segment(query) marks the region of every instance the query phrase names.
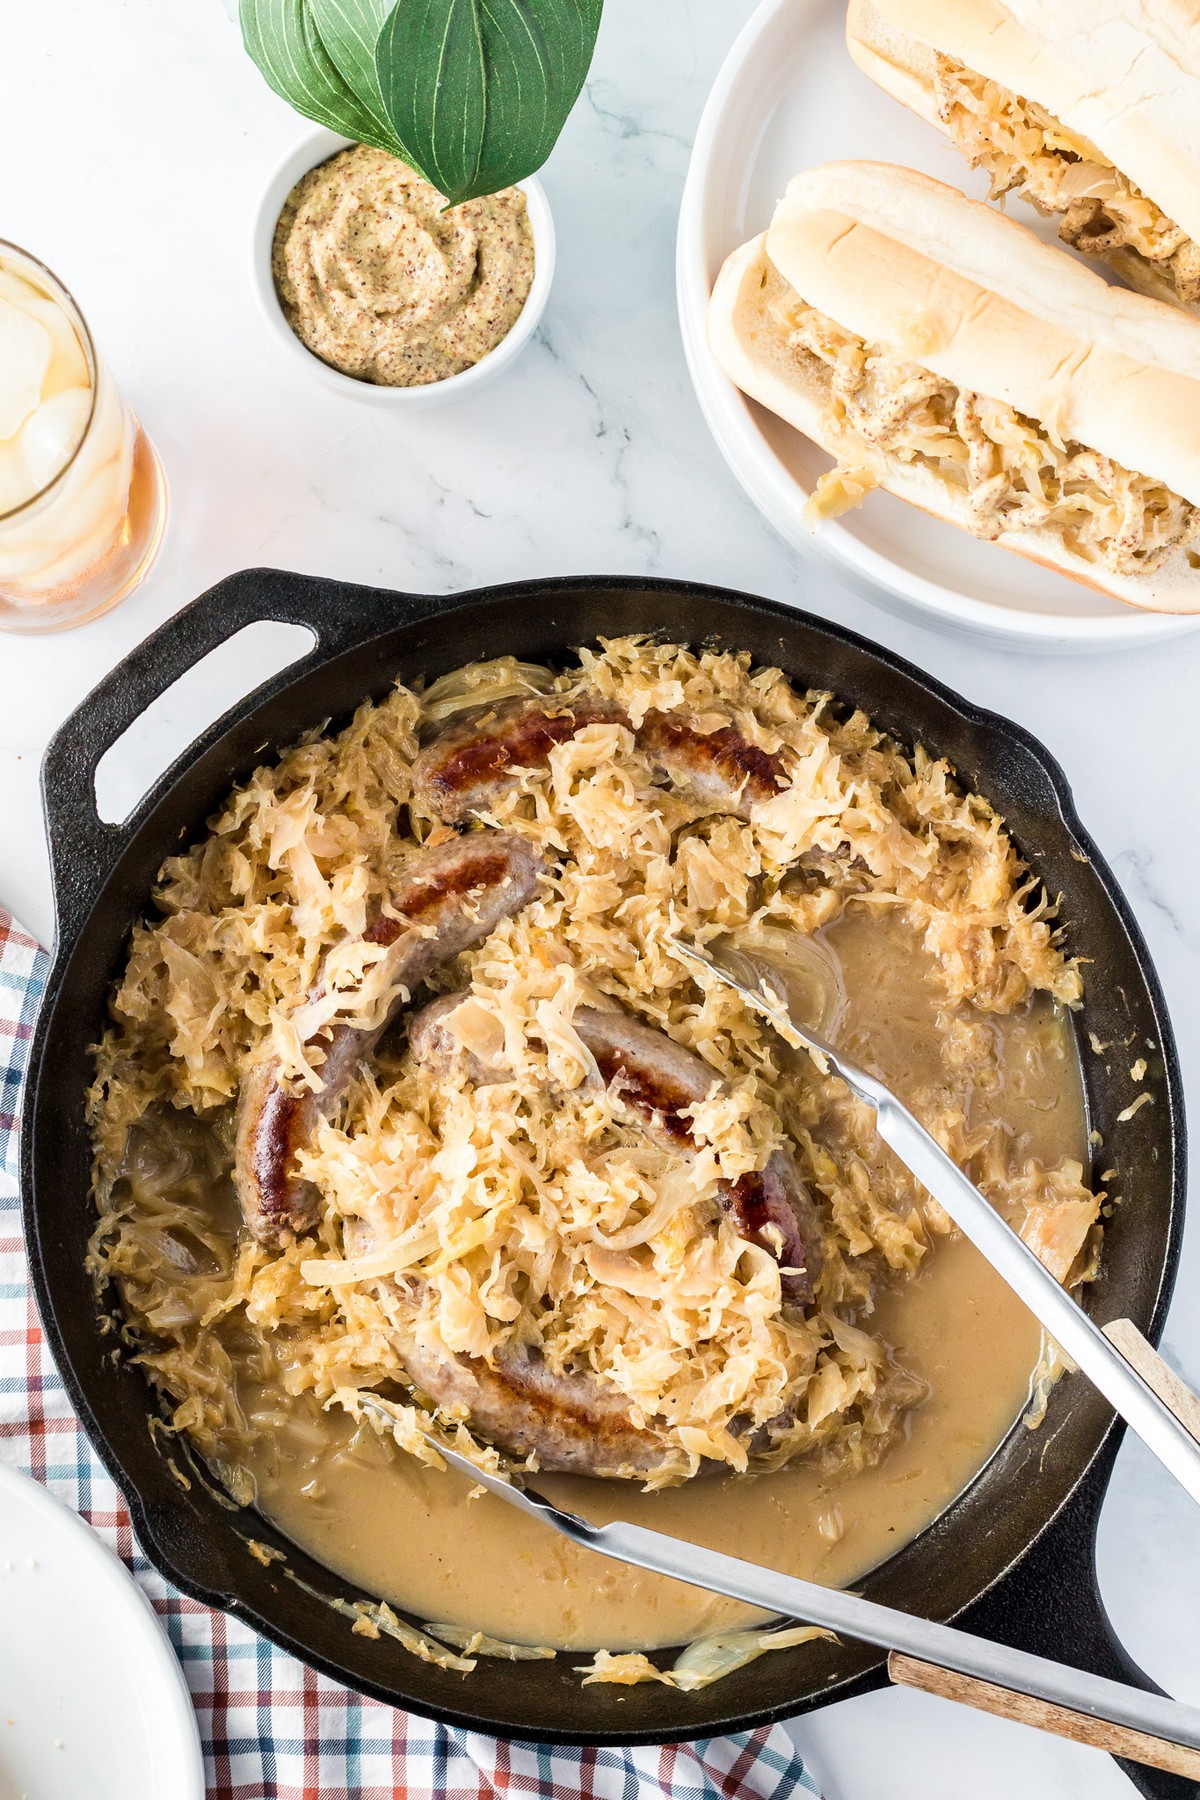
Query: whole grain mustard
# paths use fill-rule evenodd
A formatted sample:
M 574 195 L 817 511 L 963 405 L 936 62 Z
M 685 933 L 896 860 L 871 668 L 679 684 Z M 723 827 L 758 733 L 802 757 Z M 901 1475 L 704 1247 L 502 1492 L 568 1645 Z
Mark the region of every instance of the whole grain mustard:
M 303 176 L 288 195 L 275 231 L 272 260 L 274 282 L 288 323 L 309 350 L 342 373 L 382 386 L 418 386 L 440 381 L 475 365 L 502 340 L 515 323 L 531 290 L 536 253 L 524 194 L 514 187 L 449 208 L 442 194 L 399 159 L 361 144 L 341 151 Z

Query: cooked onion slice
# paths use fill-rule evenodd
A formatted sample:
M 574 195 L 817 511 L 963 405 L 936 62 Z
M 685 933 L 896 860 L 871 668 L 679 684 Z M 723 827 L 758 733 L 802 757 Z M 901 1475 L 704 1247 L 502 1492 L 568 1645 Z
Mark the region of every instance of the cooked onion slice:
M 753 988 L 762 984 L 781 992 L 795 1021 L 828 1038 L 834 1036 L 845 1007 L 846 999 L 840 969 L 832 954 L 814 938 L 788 928 L 754 924 L 713 946 L 722 962 L 736 979 Z
M 422 725 L 440 725 L 460 712 L 535 693 L 547 693 L 554 687 L 554 672 L 544 666 L 521 662 L 510 656 L 454 671 L 434 681 L 422 695 Z

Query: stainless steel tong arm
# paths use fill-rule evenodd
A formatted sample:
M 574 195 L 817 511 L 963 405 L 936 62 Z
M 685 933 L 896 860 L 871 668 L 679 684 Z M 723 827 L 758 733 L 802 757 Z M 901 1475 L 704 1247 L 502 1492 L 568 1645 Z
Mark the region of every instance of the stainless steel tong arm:
M 672 938 L 673 949 L 721 983 L 734 989 L 788 1041 L 821 1059 L 876 1113 L 878 1133 L 1045 1327 L 1049 1334 L 1194 1499 L 1200 1503 L 1200 1444 L 1180 1418 L 1124 1356 L 928 1132 L 887 1087 L 806 1026 L 796 1022 L 778 995 L 748 987 L 697 947 Z
M 987 1683 L 1200 1753 L 1200 1710 L 1177 1702 L 870 1601 L 852 1592 L 829 1588 L 622 1521 L 600 1526 L 557 1506 L 513 1477 L 479 1466 L 431 1433 L 431 1442 L 455 1470 L 580 1547 L 708 1591 L 739 1599 L 772 1615 L 790 1617 Z

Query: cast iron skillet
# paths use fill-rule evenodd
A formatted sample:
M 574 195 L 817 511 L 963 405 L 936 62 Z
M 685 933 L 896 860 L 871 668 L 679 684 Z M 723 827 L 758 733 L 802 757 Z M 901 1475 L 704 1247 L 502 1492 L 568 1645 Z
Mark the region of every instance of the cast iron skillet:
M 878 1652 L 855 1644 L 811 1644 L 767 1657 L 692 1697 L 660 1686 L 582 1688 L 568 1655 L 548 1664 L 483 1661 L 468 1679 L 421 1664 L 388 1639 L 366 1640 L 274 1565 L 264 1568 L 246 1552 L 246 1535 L 287 1548 L 288 1567 L 324 1594 L 355 1593 L 252 1516 L 240 1515 L 197 1478 L 184 1490 L 147 1421 L 156 1409 L 137 1369 L 113 1365 L 112 1338 L 101 1336 L 83 1257 L 91 1220 L 84 1094 L 109 987 L 163 858 L 197 836 L 234 781 L 323 720 L 341 723 L 365 696 L 382 697 L 394 682 L 508 652 L 552 664 L 598 636 L 644 631 L 745 649 L 806 685 L 825 686 L 909 743 L 919 739 L 998 805 L 1028 863 L 1062 899 L 1072 950 L 1090 959 L 1082 1032 L 1131 1049 L 1085 1059 L 1090 1114 L 1124 1202 L 1109 1228 L 1102 1271 L 1087 1300 L 1098 1319 L 1126 1316 L 1157 1338 L 1175 1269 L 1182 1221 L 1184 1130 L 1180 1076 L 1162 993 L 1139 932 L 1109 870 L 1078 822 L 1061 769 L 1035 740 L 862 639 L 781 605 L 686 583 L 607 578 L 520 583 L 448 599 L 406 595 L 269 571 L 236 574 L 172 619 L 105 678 L 56 735 L 44 760 L 43 787 L 58 909 L 57 948 L 31 1052 L 22 1138 L 22 1181 L 33 1284 L 56 1359 L 91 1441 L 128 1499 L 138 1540 L 163 1574 L 200 1601 L 229 1610 L 308 1663 L 366 1693 L 459 1726 L 540 1741 L 657 1742 L 739 1730 L 883 1684 Z M 1095 1522 L 1118 1439 L 1111 1412 L 1080 1376 L 1059 1383 L 1040 1431 L 1017 1430 L 957 1504 L 864 1584 L 871 1597 L 941 1620 L 964 1614 L 972 1629 L 1145 1684 L 1112 1637 L 1095 1584 Z M 260 618 L 300 623 L 316 633 L 317 647 L 210 726 L 119 827 L 97 818 L 93 776 L 99 757 L 156 696 L 231 633 Z M 1154 1103 L 1118 1124 L 1130 1096 L 1129 1063 L 1145 1053 Z M 1130 1769 L 1143 1793 L 1178 1800 L 1193 1784 Z

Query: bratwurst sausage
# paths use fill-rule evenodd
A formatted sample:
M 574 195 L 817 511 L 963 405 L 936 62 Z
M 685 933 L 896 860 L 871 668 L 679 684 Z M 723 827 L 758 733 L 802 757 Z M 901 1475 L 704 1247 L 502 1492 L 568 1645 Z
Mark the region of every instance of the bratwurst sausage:
M 676 1153 L 693 1154 L 698 1147 L 688 1109 L 724 1090 L 724 1084 L 708 1064 L 660 1030 L 636 1020 L 624 1011 L 581 1006 L 573 1013 L 573 1027 L 593 1060 L 613 1105 L 663 1147 Z M 782 1296 L 792 1304 L 811 1303 L 823 1263 L 821 1226 L 813 1202 L 787 1150 L 774 1151 L 763 1170 L 720 1185 L 717 1198 L 744 1238 L 769 1252 L 780 1263 Z M 441 1075 L 447 1073 L 456 1056 L 465 1056 L 468 1078 L 480 1086 L 511 1078 L 511 1070 L 462 1047 L 453 1031 L 453 1016 L 464 996 L 447 994 L 415 1015 L 408 1036 L 415 1058 Z
M 418 1331 L 414 1315 L 422 1291 L 420 1280 L 380 1278 L 373 1287 L 386 1316 L 397 1355 L 409 1382 L 441 1410 L 466 1413 L 471 1434 L 509 1456 L 536 1457 L 540 1469 L 607 1479 L 630 1479 L 664 1473 L 684 1479 L 689 1473 L 686 1457 L 660 1432 L 634 1422 L 632 1401 L 610 1382 L 589 1373 L 556 1373 L 536 1346 L 517 1342 L 501 1346 L 489 1361 L 436 1344 Z M 792 1411 L 784 1406 L 770 1423 L 752 1431 L 746 1418 L 732 1420 L 730 1430 L 753 1458 L 771 1449 L 773 1440 L 793 1422 Z M 362 1256 L 378 1246 L 375 1232 L 365 1220 L 348 1219 L 344 1230 L 347 1255 Z M 721 1466 L 708 1462 L 699 1473 L 717 1473 Z
M 440 1408 L 465 1410 L 474 1434 L 509 1455 L 536 1456 L 541 1468 L 610 1479 L 686 1473 L 679 1449 L 660 1433 L 634 1422 L 630 1400 L 613 1385 L 589 1374 L 555 1372 L 536 1347 L 518 1342 L 503 1346 L 489 1361 L 450 1350 L 420 1332 L 414 1318 L 422 1283 L 412 1276 L 404 1281 L 382 1279 L 375 1288 L 389 1320 L 398 1357 L 410 1381 Z M 686 1109 L 722 1089 L 720 1079 L 704 1061 L 660 1031 L 618 1011 L 579 1006 L 572 1017 L 576 1032 L 596 1064 L 596 1074 L 615 1108 L 674 1154 L 694 1154 L 697 1147 Z M 821 1266 L 822 1227 L 788 1153 L 775 1151 L 763 1171 L 720 1186 L 719 1201 L 735 1217 L 740 1233 L 780 1260 L 782 1291 L 791 1302 L 810 1301 Z M 415 1014 L 408 1030 L 411 1053 L 437 1076 L 445 1077 L 461 1057 L 470 1080 L 482 1087 L 512 1078 L 503 1058 L 465 1048 L 454 1032 L 454 1016 L 466 998 L 462 993 L 442 996 Z M 346 1254 L 358 1257 L 376 1246 L 375 1230 L 366 1220 L 346 1221 Z M 751 1435 L 736 1420 L 731 1429 L 744 1438 L 751 1456 L 769 1448 L 774 1434 L 770 1425 Z M 773 1426 L 783 1430 L 792 1417 L 785 1407 Z
M 620 1012 L 584 1007 L 576 1010 L 574 1024 L 580 1038 L 595 1060 L 602 1080 L 617 1104 L 638 1119 L 651 1137 L 674 1150 L 695 1150 L 694 1127 L 685 1110 L 725 1089 L 707 1062 L 663 1033 Z M 734 1183 L 722 1183 L 717 1198 L 747 1240 L 767 1250 L 781 1265 L 781 1291 L 793 1303 L 811 1303 L 822 1264 L 821 1229 L 811 1200 L 786 1150 L 775 1151 L 762 1171 L 744 1174 Z
M 630 1401 L 613 1386 L 586 1374 L 555 1374 L 533 1347 L 518 1344 L 501 1347 L 491 1364 L 463 1354 L 438 1354 L 393 1312 L 391 1322 L 398 1356 L 410 1380 L 440 1408 L 465 1407 L 472 1433 L 508 1455 L 536 1456 L 541 1469 L 610 1479 L 642 1477 L 683 1462 L 679 1451 L 654 1434 L 633 1424 Z
M 398 1358 L 409 1380 L 441 1410 L 465 1409 L 473 1434 L 507 1454 L 522 1457 L 536 1456 L 543 1469 L 614 1479 L 642 1476 L 682 1463 L 681 1454 L 656 1433 L 633 1424 L 630 1401 L 608 1383 L 587 1374 L 556 1374 L 534 1347 L 518 1343 L 501 1346 L 490 1362 L 426 1342 L 414 1326 L 413 1309 L 422 1285 L 410 1278 L 403 1284 L 391 1278 L 378 1281 L 374 1288 L 388 1318 Z M 366 1220 L 352 1219 L 345 1222 L 345 1249 L 350 1256 L 364 1255 L 377 1246 L 375 1231 Z
M 385 948 L 385 986 L 395 995 L 383 1021 L 368 1030 L 341 1023 L 323 1029 L 305 1048 L 324 1050 L 319 1093 L 286 1085 L 277 1056 L 267 1053 L 254 1064 L 242 1082 L 238 1107 L 234 1180 L 245 1224 L 261 1243 L 277 1243 L 284 1231 L 303 1233 L 315 1224 L 319 1209 L 318 1189 L 295 1174 L 295 1154 L 310 1141 L 320 1119 L 329 1116 L 394 1016 L 438 966 L 484 940 L 501 920 L 516 914 L 533 898 L 543 866 L 534 850 L 518 836 L 494 831 L 480 831 L 422 851 L 406 872 L 390 902 L 364 933 L 365 942 Z
M 631 728 L 628 716 L 618 704 L 599 698 L 564 700 L 538 696 L 502 702 L 446 728 L 417 756 L 412 777 L 414 799 L 426 811 L 448 823 L 458 823 L 489 809 L 506 793 L 518 785 L 522 771 L 545 767 L 552 750 L 592 723 L 618 723 Z M 732 725 L 703 733 L 686 713 L 650 711 L 634 732 L 636 744 L 672 784 L 718 810 L 748 818 L 752 804 L 772 797 L 787 785 L 781 758 L 763 750 Z

